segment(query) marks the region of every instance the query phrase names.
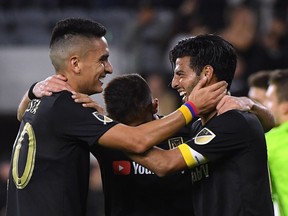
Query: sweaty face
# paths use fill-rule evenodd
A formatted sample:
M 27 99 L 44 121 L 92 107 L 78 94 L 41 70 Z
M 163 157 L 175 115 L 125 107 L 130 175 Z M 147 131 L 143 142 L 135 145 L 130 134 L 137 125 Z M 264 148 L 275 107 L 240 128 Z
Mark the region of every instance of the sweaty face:
M 177 58 L 175 67 L 174 74 L 172 81 L 172 88 L 176 89 L 178 92 L 184 103 L 187 99 L 187 95 L 188 96 L 199 81 L 201 76 L 197 76 L 196 72 L 192 69 L 191 69 L 189 65 L 190 63 L 190 57 L 186 56 L 186 57 Z
M 107 74 L 111 74 L 113 70 L 111 65 L 108 59 L 109 57 L 109 50 L 108 45 L 106 40 L 103 36 L 102 38 L 98 38 L 93 40 L 91 48 L 80 60 L 80 74 L 81 78 L 79 83 L 79 87 L 81 90 L 81 92 L 89 95 L 102 92 L 103 90 L 103 80 Z

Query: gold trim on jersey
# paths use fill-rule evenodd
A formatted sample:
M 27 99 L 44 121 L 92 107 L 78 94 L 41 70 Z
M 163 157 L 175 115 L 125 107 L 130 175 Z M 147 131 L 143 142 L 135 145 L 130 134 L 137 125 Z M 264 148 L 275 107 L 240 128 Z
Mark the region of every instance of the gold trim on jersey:
M 26 187 L 30 180 L 34 169 L 35 158 L 36 150 L 36 140 L 32 126 L 28 123 L 26 123 L 19 137 L 16 145 L 15 148 L 12 161 L 12 174 L 15 185 L 18 189 L 22 189 Z M 24 171 L 21 177 L 19 175 L 19 165 L 18 163 L 23 140 L 24 140 L 24 137 L 27 133 L 28 139 L 28 147 L 27 158 L 25 166 Z

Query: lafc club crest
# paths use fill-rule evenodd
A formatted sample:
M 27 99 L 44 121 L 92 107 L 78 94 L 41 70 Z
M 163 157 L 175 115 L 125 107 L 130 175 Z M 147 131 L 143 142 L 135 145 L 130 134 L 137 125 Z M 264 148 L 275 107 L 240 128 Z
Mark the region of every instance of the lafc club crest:
M 194 139 L 195 139 L 195 144 L 202 145 L 204 145 L 212 141 L 215 136 L 216 138 L 216 136 L 212 131 L 207 128 L 203 128 L 196 136 Z
M 183 138 L 181 137 L 176 137 L 172 138 L 168 140 L 169 148 L 170 149 L 176 148 L 177 146 L 183 143 Z
M 97 112 L 93 112 L 92 114 L 100 121 L 103 122 L 104 126 L 105 125 L 108 123 L 112 122 L 114 121 L 110 118 L 104 115 L 102 115 Z

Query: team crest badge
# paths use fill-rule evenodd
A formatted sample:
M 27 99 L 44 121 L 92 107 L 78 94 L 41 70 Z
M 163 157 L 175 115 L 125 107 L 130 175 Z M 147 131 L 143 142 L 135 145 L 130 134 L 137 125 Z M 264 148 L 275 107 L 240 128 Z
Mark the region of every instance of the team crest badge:
M 176 137 L 172 138 L 168 140 L 169 148 L 170 149 L 176 148 L 177 146 L 183 143 L 183 138 L 181 137 Z
M 207 128 L 203 128 L 196 136 L 194 140 L 195 140 L 195 144 L 202 145 L 204 145 L 212 141 L 215 136 L 216 138 L 216 136 L 212 131 Z
M 103 122 L 104 126 L 105 125 L 108 123 L 112 122 L 114 121 L 110 118 L 104 115 L 102 115 L 97 112 L 93 112 L 92 114 L 100 121 Z

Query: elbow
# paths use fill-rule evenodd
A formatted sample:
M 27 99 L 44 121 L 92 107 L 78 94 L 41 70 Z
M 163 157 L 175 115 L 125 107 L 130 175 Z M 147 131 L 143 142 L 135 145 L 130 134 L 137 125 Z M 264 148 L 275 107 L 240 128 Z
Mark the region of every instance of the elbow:
M 141 154 L 145 153 L 148 149 L 149 148 L 145 147 L 146 146 L 141 144 L 143 143 L 136 143 L 138 144 L 134 144 L 132 148 L 131 147 L 130 152 L 132 152 L 134 154 Z
M 135 139 L 131 140 L 131 145 L 132 147 L 128 150 L 134 154 L 142 154 L 146 152 L 147 150 L 151 148 L 151 146 L 150 142 L 148 138 L 139 136 Z

